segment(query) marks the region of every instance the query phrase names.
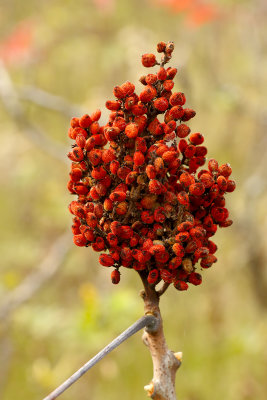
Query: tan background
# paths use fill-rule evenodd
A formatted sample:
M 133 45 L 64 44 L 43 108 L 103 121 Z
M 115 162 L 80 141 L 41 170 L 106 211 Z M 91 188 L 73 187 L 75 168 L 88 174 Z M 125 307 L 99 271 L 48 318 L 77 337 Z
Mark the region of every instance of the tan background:
M 0 126 L 1 137 L 0 158 L 1 168 L 0 181 L 1 245 L 0 289 L 0 398 L 4 400 L 23 399 L 41 399 L 118 334 L 142 315 L 142 301 L 137 295 L 142 286 L 135 272 L 126 270 L 118 287 L 111 284 L 108 270 L 98 265 L 98 255 L 89 249 L 74 247 L 70 233 L 71 219 L 66 208 L 72 197 L 66 191 L 69 163 L 65 155 L 70 144 L 67 133 L 70 118 L 99 107 L 103 110 L 102 123 L 107 115 L 104 106 L 106 99 L 112 99 L 112 87 L 129 79 L 140 89 L 137 78 L 145 72 L 139 59 L 143 52 L 153 52 L 159 40 L 172 40 L 176 43 L 172 65 L 179 69 L 174 88 L 185 92 L 188 106 L 196 110 L 197 114 L 190 124 L 191 128 L 204 134 L 209 156 L 217 158 L 220 163 L 230 162 L 238 189 L 228 196 L 228 206 L 235 225 L 217 232 L 215 240 L 219 247 L 217 264 L 203 273 L 203 285 L 181 293 L 171 289 L 161 298 L 167 340 L 171 348 L 184 353 L 184 363 L 177 376 L 177 392 L 182 400 L 265 400 L 267 396 L 267 345 L 266 191 L 267 59 L 266 2 L 258 0 L 139 0 L 101 0 L 87 1 L 45 0 L 33 1 L 5 0 L 0 3 Z M 114 400 L 120 398 L 132 400 L 144 398 L 143 386 L 148 383 L 152 375 L 150 357 L 141 340 L 141 334 L 137 334 L 92 370 L 62 396 L 62 400 Z

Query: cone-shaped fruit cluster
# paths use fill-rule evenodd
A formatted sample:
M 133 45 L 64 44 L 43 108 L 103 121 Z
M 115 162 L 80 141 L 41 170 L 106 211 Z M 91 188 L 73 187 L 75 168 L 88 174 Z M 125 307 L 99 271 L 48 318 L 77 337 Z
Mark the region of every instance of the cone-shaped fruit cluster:
M 161 42 L 157 45 L 157 51 L 162 54 L 160 64 L 154 54 L 143 54 L 141 63 L 146 67 L 158 66 L 158 70 L 141 77 L 140 82 L 145 86 L 140 94 L 136 94 L 134 84 L 126 82 L 120 86 L 115 86 L 113 92 L 116 99 L 107 101 L 106 106 L 110 113 L 108 122 L 102 126 L 99 122 L 101 114 L 99 109 L 92 114 L 72 119 L 68 135 L 74 142 L 73 147 L 68 156 L 72 162 L 68 190 L 79 197 L 70 203 L 70 212 L 74 215 L 72 229 L 74 236 L 74 243 L 78 246 L 90 246 L 96 251 L 101 253 L 99 259 L 100 264 L 106 267 L 114 267 L 111 277 L 113 283 L 119 283 L 121 269 L 128 268 L 140 271 L 150 285 L 156 285 L 162 280 L 168 283 L 173 283 L 178 290 L 187 290 L 188 283 L 199 285 L 203 279 L 196 269 L 199 261 L 201 268 L 209 268 L 217 260 L 215 254 L 217 247 L 210 239 L 216 232 L 217 227 L 229 227 L 233 223 L 228 218 L 228 211 L 225 207 L 225 193 L 235 190 L 235 182 L 229 178 L 232 171 L 229 164 L 218 165 L 216 159 L 210 159 L 206 169 L 201 169 L 206 161 L 207 148 L 203 144 L 204 139 L 201 133 L 191 133 L 187 122 L 196 115 L 194 110 L 185 107 L 186 98 L 183 93 L 173 91 L 174 79 L 178 69 L 164 66 L 170 59 L 174 46 L 172 42 L 167 43 Z

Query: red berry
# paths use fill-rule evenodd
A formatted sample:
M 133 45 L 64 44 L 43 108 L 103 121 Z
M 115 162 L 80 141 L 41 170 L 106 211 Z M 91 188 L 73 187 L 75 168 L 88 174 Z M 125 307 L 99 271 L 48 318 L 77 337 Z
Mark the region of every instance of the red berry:
M 190 131 L 191 131 L 189 127 L 188 126 L 184 124 L 180 124 L 176 129 L 177 136 L 181 138 L 183 138 L 189 135 Z
M 159 42 L 157 45 L 157 51 L 160 53 L 164 52 L 166 48 L 166 43 L 164 42 Z
M 125 131 L 125 133 L 128 138 L 135 138 L 139 135 L 138 134 L 139 129 L 137 124 L 135 123 L 130 123 L 126 126 Z
M 110 255 L 106 254 L 101 254 L 99 257 L 99 263 L 104 266 L 109 267 L 114 265 L 114 260 Z
M 162 192 L 162 184 L 157 180 L 155 179 L 153 179 L 149 181 L 149 183 L 148 188 L 149 186 L 149 191 L 150 193 L 159 194 Z
M 160 67 L 159 72 L 158 70 L 157 76 L 159 80 L 163 81 L 167 79 L 167 71 L 162 67 Z
M 82 234 L 77 234 L 79 235 L 74 235 L 73 240 L 76 245 L 80 247 L 85 246 L 87 242 L 87 241 L 84 235 Z
M 200 133 L 194 133 L 190 135 L 189 139 L 191 143 L 195 145 L 199 145 L 203 143 L 204 139 L 203 135 Z
M 212 264 L 216 262 L 217 260 L 217 259 L 213 254 L 209 254 L 209 255 L 203 258 L 202 259 L 200 264 L 202 268 L 210 268 Z
M 233 192 L 235 190 L 236 186 L 235 181 L 233 180 L 228 180 L 227 184 L 227 188 L 226 191 L 229 192 Z
M 140 94 L 139 97 L 141 102 L 142 101 L 143 103 L 147 103 L 149 102 L 154 98 L 156 97 L 157 93 L 156 89 L 151 85 L 147 85 L 144 89 Z
M 116 111 L 120 109 L 121 107 L 121 103 L 118 101 L 112 101 L 108 100 L 106 103 L 106 108 L 112 111 Z
M 192 272 L 188 277 L 188 282 L 190 282 L 192 284 L 196 286 L 201 284 L 202 282 L 202 276 L 198 273 Z
M 111 280 L 113 284 L 118 284 L 120 281 L 120 272 L 116 269 L 112 271 L 111 274 Z
M 184 93 L 178 92 L 171 94 L 169 101 L 172 106 L 174 106 L 178 105 L 183 106 L 185 104 L 186 100 Z
M 194 110 L 190 109 L 186 108 L 188 109 L 184 109 L 183 115 L 181 119 L 184 121 L 187 121 L 194 117 L 196 114 L 196 112 Z
M 174 286 L 176 289 L 181 291 L 186 290 L 188 289 L 188 285 L 187 283 L 183 281 L 178 280 L 174 282 Z
M 154 54 L 146 54 L 142 55 L 142 63 L 144 67 L 153 67 L 156 63 L 156 58 Z
M 214 159 L 210 159 L 208 163 L 208 167 L 211 172 L 214 172 L 218 171 L 218 162 Z
M 97 225 L 97 218 L 94 213 L 90 212 L 88 214 L 87 212 L 86 219 L 87 225 L 92 228 L 95 228 Z
M 225 176 L 223 177 L 228 177 L 230 176 L 232 172 L 232 168 L 231 168 L 230 164 L 225 164 L 221 165 L 218 169 L 218 172 L 219 174 Z
M 115 86 L 113 90 L 113 92 L 114 96 L 118 98 L 119 99 L 121 99 L 125 97 L 125 93 L 121 87 L 119 86 Z
M 201 184 L 199 181 L 199 183 L 195 183 L 189 186 L 189 190 L 190 194 L 197 196 L 201 196 L 204 192 L 205 191 L 205 187 L 202 182 Z
M 159 275 L 159 271 L 156 269 L 154 269 L 149 272 L 147 280 L 149 284 L 154 284 L 158 279 Z
M 167 110 L 169 106 L 169 104 L 168 100 L 164 97 L 159 97 L 161 98 L 158 98 L 153 102 L 154 106 L 158 111 L 163 112 Z
M 133 161 L 134 159 L 134 163 L 136 166 L 140 166 L 144 164 L 145 160 L 145 158 L 142 152 L 138 151 L 137 150 L 134 154 Z
M 171 91 L 174 85 L 174 82 L 171 80 L 165 80 L 163 83 L 163 88 L 168 91 Z
M 172 68 L 170 66 L 167 70 L 167 75 L 168 79 L 173 79 L 177 73 L 177 69 L 176 68 Z
M 92 120 L 88 114 L 83 115 L 80 119 L 79 122 L 80 127 L 85 128 L 89 128 L 92 123 Z

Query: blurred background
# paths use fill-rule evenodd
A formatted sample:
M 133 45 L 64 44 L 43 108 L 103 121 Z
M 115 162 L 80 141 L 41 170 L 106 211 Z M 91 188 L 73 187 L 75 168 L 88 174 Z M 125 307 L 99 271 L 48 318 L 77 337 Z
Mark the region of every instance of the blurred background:
M 179 72 L 175 79 L 175 90 L 185 92 L 188 106 L 196 110 L 197 114 L 190 124 L 191 129 L 203 133 L 209 150 L 208 156 L 231 164 L 238 189 L 228 196 L 228 206 L 234 226 L 217 232 L 215 240 L 218 246 L 218 262 L 203 274 L 203 285 L 181 293 L 171 287 L 163 297 L 161 303 L 167 341 L 171 349 L 184 352 L 183 364 L 177 375 L 177 393 L 182 400 L 228 399 L 233 400 L 265 400 L 267 396 L 267 303 L 266 232 L 267 107 L 265 102 L 267 82 L 267 2 L 263 0 L 44 0 L 36 1 L 2 0 L 0 4 L 0 164 L 1 261 L 0 274 L 0 400 L 41 399 L 144 313 L 139 293 L 141 283 L 135 271 L 125 271 L 118 287 L 110 283 L 110 271 L 98 265 L 98 254 L 89 249 L 74 247 L 70 233 L 71 219 L 67 207 L 71 199 L 66 188 L 70 163 L 66 156 L 70 143 L 67 134 L 70 118 L 102 108 L 102 122 L 106 120 L 105 100 L 113 99 L 112 86 L 131 80 L 140 92 L 139 77 L 145 73 L 140 61 L 141 54 L 155 51 L 157 41 L 175 41 L 175 50 L 171 65 L 177 67 Z M 145 398 L 143 387 L 152 377 L 151 359 L 139 333 L 120 346 L 61 396 L 62 400 L 115 400 L 119 396 L 131 400 Z

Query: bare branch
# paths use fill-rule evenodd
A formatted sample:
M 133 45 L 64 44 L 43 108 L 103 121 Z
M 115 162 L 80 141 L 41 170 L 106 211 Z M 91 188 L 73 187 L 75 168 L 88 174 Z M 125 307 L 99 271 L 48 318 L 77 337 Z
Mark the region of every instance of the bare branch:
M 17 92 L 14 86 L 11 77 L 0 58 L 0 97 L 7 111 L 19 128 L 23 131 L 24 135 L 28 137 L 34 144 L 53 157 L 65 163 L 69 163 L 65 154 L 67 151 L 63 145 L 49 138 L 37 127 L 29 121 L 22 106 Z
M 163 295 L 170 285 L 170 283 L 164 282 L 162 286 L 158 291 L 157 289 L 157 293 L 159 297 L 162 295 Z
M 18 88 L 18 95 L 20 99 L 30 101 L 42 107 L 56 111 L 62 113 L 68 117 L 72 117 L 75 115 L 81 115 L 87 113 L 82 107 L 78 105 L 70 104 L 67 100 L 62 97 L 55 95 L 34 86 L 28 85 Z
M 149 349 L 152 358 L 153 366 L 153 377 L 150 383 L 144 387 L 148 396 L 155 400 L 176 400 L 175 383 L 176 373 L 181 364 L 182 353 L 180 352 L 175 353 L 170 350 L 167 345 L 164 334 L 162 320 L 159 305 L 160 296 L 159 291 L 147 284 L 147 281 L 145 276 L 139 273 L 144 285 L 144 290 L 142 295 L 144 302 L 145 313 L 156 317 L 158 323 L 153 331 L 146 329 L 143 338 L 143 342 Z M 162 290 L 166 290 L 165 285 L 163 285 Z
M 114 349 L 134 334 L 146 326 L 153 331 L 155 325 L 157 325 L 157 320 L 154 316 L 150 315 L 145 315 L 133 324 L 103 349 L 95 356 L 85 364 L 69 378 L 62 384 L 46 397 L 42 400 L 54 400 L 74 383 L 98 362 L 102 359 Z
M 24 279 L 21 284 L 16 287 L 13 291 L 5 295 L 0 306 L 0 320 L 7 318 L 10 313 L 19 306 L 28 300 L 56 273 L 62 264 L 70 248 L 70 233 L 69 230 L 55 241 L 47 255 L 40 264 L 37 270 L 33 272 Z
M 0 398 L 3 398 L 5 390 L 5 388 L 10 371 L 12 363 L 12 357 L 14 353 L 13 345 L 11 339 L 10 335 L 10 331 L 6 325 L 3 330 L 3 327 L 1 325 L 1 336 L 4 336 L 1 338 L 0 347 Z

